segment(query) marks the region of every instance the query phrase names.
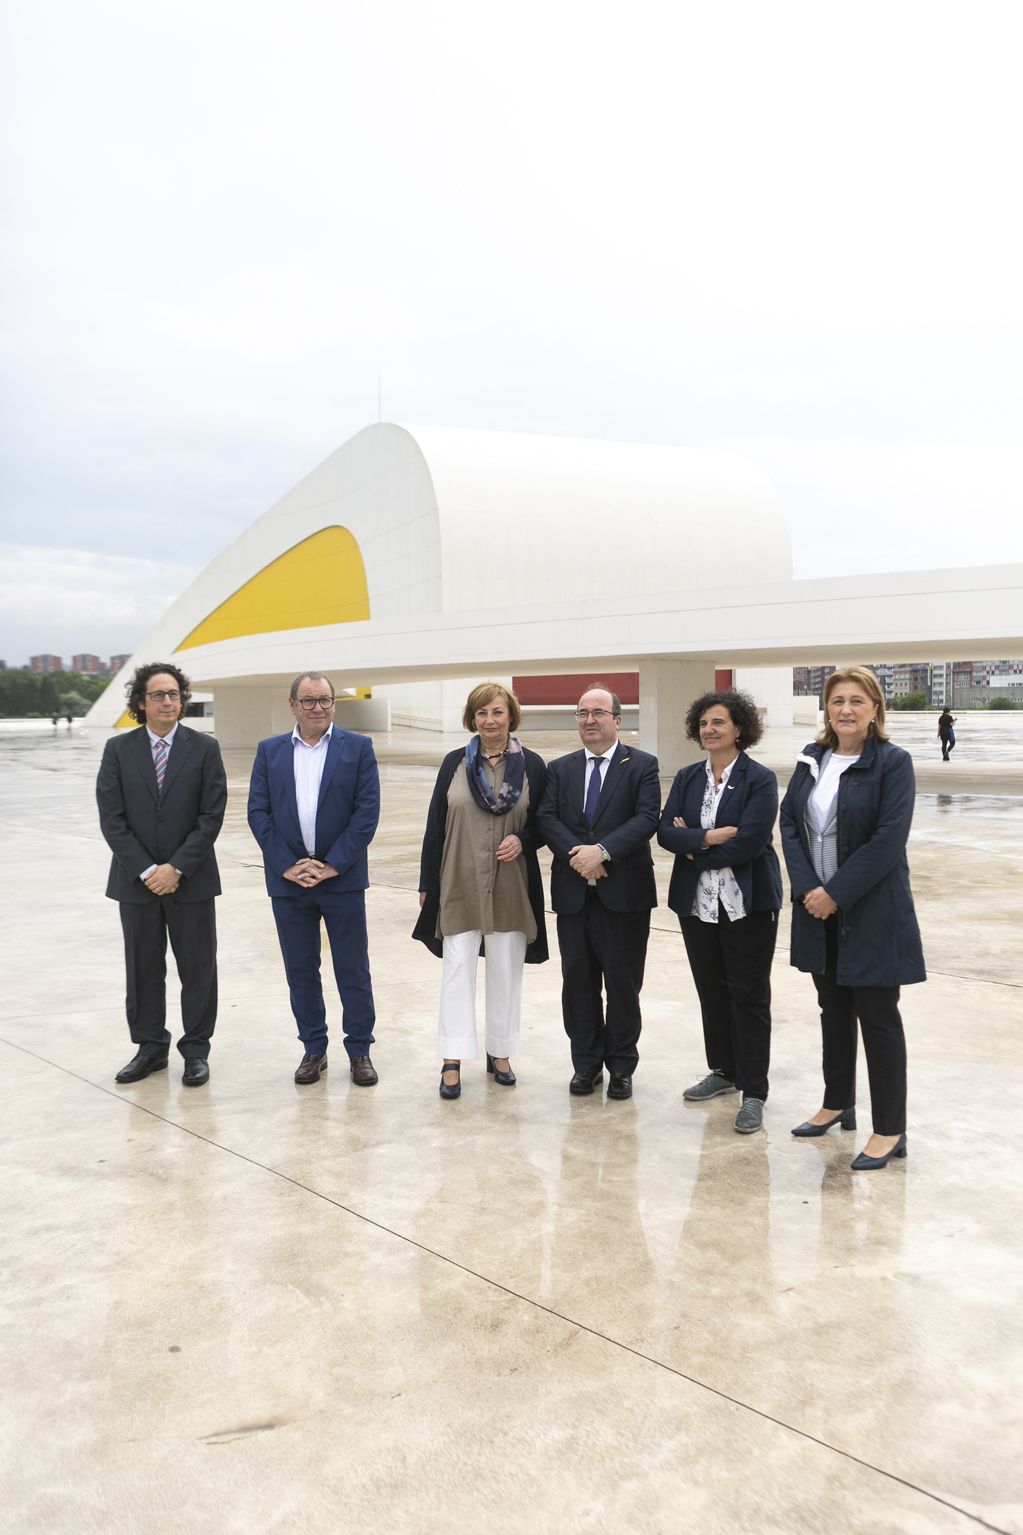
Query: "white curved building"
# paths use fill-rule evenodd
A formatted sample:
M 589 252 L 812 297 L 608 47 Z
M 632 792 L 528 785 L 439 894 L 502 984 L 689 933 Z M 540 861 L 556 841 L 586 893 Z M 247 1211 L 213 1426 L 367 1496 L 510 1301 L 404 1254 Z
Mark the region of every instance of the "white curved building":
M 366 427 L 317 467 L 210 563 L 160 620 L 90 713 L 89 722 L 110 727 L 123 720 L 123 682 L 141 660 L 175 658 L 200 690 L 213 690 L 216 732 L 225 745 L 242 745 L 290 724 L 286 683 L 305 666 L 325 670 L 350 696 L 339 708 L 339 722 L 384 729 L 390 717 L 400 722 L 452 728 L 460 715 L 466 685 L 507 659 L 507 670 L 564 672 L 573 658 L 583 670 L 604 660 L 591 636 L 566 655 L 563 619 L 574 610 L 599 625 L 604 612 L 634 612 L 637 643 L 650 607 L 678 606 L 678 595 L 791 580 L 791 550 L 779 503 L 764 473 L 740 458 L 714 451 L 382 424 Z M 422 638 L 441 627 L 446 635 L 442 654 L 424 663 Z M 686 668 L 685 683 L 707 680 L 714 658 Z M 557 645 L 545 650 L 545 630 L 552 619 L 562 619 Z M 782 673 L 777 702 L 791 695 L 790 679 Z M 624 666 L 638 662 L 621 650 Z

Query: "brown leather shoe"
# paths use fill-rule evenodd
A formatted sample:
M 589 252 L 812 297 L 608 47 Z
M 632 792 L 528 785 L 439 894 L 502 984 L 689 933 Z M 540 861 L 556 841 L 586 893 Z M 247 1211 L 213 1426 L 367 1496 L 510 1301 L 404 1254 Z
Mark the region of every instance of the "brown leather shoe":
M 316 1082 L 327 1069 L 327 1054 L 315 1055 L 306 1053 L 295 1073 L 294 1080 L 296 1084 L 304 1085 Z
M 350 1059 L 350 1070 L 352 1078 L 355 1084 L 361 1086 L 377 1085 L 379 1079 L 376 1071 L 372 1064 L 370 1057 L 366 1055 Z

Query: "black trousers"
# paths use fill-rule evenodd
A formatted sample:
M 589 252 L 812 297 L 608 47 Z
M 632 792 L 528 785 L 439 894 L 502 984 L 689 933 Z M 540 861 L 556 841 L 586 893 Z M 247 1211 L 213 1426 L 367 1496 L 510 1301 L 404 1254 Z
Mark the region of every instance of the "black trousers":
M 207 1058 L 217 1015 L 218 990 L 217 985 L 215 900 L 183 902 L 169 895 L 144 904 L 119 903 L 126 962 L 126 1014 L 132 1040 L 144 1055 L 166 1057 L 172 1037 L 166 1027 L 166 950 L 169 937 L 181 984 L 181 1011 L 183 1035 L 177 1047 L 184 1058 Z
M 573 1066 L 576 1072 L 595 1072 L 603 1063 L 615 1074 L 633 1074 L 638 1062 L 638 1039 L 642 1028 L 639 996 L 643 981 L 651 911 L 616 912 L 606 909 L 595 889 L 589 888 L 580 914 L 558 914 L 557 927 L 563 974 L 563 1024 L 570 1041 Z
M 907 1071 L 905 1038 L 899 1007 L 900 987 L 841 987 L 836 980 L 839 917 L 837 913 L 826 921 L 826 973 L 813 976 L 821 1012 L 824 1107 L 837 1111 L 856 1104 L 857 1018 L 862 1032 L 867 1065 L 874 1133 L 884 1136 L 899 1135 L 906 1130 Z
M 777 937 L 777 911 L 752 912 L 738 921 L 730 921 L 719 903 L 718 923 L 710 923 L 691 916 L 680 917 L 680 925 L 701 1008 L 707 1064 L 735 1083 L 745 1096 L 767 1101 L 771 1032 L 771 969 Z

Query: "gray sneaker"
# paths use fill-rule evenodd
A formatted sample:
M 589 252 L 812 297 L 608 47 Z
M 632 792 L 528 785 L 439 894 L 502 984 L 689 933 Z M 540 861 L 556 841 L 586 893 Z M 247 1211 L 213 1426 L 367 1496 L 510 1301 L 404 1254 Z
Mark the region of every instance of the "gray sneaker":
M 714 1070 L 694 1085 L 684 1090 L 683 1098 L 690 1101 L 704 1101 L 719 1095 L 733 1092 L 737 1090 L 734 1083 L 724 1076 L 720 1071 Z
M 763 1120 L 764 1102 L 754 1097 L 748 1097 L 743 1103 L 735 1119 L 734 1128 L 737 1132 L 745 1134 L 752 1133 L 763 1128 Z

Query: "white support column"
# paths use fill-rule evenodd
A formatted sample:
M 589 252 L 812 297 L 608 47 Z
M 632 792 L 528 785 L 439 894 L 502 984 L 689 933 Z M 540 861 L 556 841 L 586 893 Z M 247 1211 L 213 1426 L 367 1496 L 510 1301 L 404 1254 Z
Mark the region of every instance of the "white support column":
M 213 699 L 213 731 L 222 748 L 254 748 L 258 741 L 286 727 L 282 725 L 275 726 L 272 691 L 267 687 L 232 687 L 214 688 Z
M 750 694 L 760 709 L 766 710 L 765 724 L 770 728 L 789 727 L 794 723 L 792 667 L 744 667 L 734 670 L 735 687 Z
M 661 777 L 670 779 L 681 766 L 701 759 L 703 754 L 697 744 L 687 740 L 684 731 L 684 717 L 692 701 L 703 693 L 714 689 L 715 667 L 712 661 L 640 660 L 639 671 L 639 730 L 641 747 L 658 755 Z

